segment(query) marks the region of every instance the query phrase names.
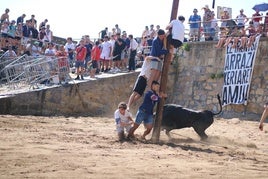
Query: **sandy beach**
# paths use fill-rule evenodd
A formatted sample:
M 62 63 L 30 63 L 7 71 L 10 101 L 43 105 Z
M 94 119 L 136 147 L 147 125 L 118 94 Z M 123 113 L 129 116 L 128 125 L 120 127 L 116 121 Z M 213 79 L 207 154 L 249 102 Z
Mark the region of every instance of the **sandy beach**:
M 268 178 L 268 126 L 265 122 L 264 131 L 259 131 L 257 121 L 250 121 L 236 118 L 228 119 L 216 118 L 212 126 L 205 131 L 209 137 L 207 141 L 201 141 L 197 134 L 190 128 L 175 130 L 171 132 L 173 139 L 169 141 L 164 132 L 161 132 L 159 144 L 152 144 L 149 140 L 145 141 L 140 140 L 119 142 L 116 135 L 114 122 L 113 118 L 87 117 L 45 117 L 0 115 L 0 178 L 97 178 L 136 178 L 230 178 Z M 142 125 L 136 132 L 137 138 L 141 135 L 144 129 Z

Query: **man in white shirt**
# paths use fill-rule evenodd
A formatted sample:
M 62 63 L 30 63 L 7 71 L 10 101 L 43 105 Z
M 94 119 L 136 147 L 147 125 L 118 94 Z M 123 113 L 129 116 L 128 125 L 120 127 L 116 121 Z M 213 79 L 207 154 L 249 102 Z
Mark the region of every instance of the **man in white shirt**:
M 66 52 L 68 53 L 69 64 L 71 68 L 72 67 L 75 65 L 73 65 L 74 63 L 74 56 L 75 48 L 76 48 L 74 43 L 73 42 L 71 37 L 69 37 L 68 36 L 67 41 L 64 47 Z
M 129 48 L 130 52 L 128 68 L 129 72 L 134 71 L 135 71 L 135 57 L 137 52 L 138 44 L 136 40 L 134 39 L 132 34 L 131 34 L 128 36 L 130 41 L 130 46 Z
M 174 47 L 172 48 L 177 48 L 181 46 L 184 40 L 184 34 L 185 28 L 183 23 L 185 20 L 186 19 L 182 16 L 179 16 L 178 19 L 172 20 L 168 26 L 167 25 L 166 30 L 170 30 L 171 28 L 171 35 L 170 33 L 167 37 L 168 42 Z
M 3 54 L 3 57 L 7 58 L 12 59 L 16 57 L 17 57 L 17 56 L 15 52 L 12 48 L 12 46 L 8 46 L 8 50 Z
M 112 45 L 108 40 L 109 37 L 106 35 L 105 35 L 103 40 L 105 41 L 101 44 L 101 53 L 100 58 L 103 64 L 104 69 L 108 71 L 110 62 L 112 59 L 111 60 L 112 52 Z
M 172 20 L 168 26 L 165 29 L 170 31 L 168 37 L 167 35 L 167 40 L 170 45 L 170 47 L 169 52 L 172 54 L 171 59 L 172 62 L 173 58 L 174 48 L 178 48 L 183 45 L 182 44 L 184 41 L 184 34 L 185 28 L 183 23 L 185 20 L 186 19 L 182 16 L 179 16 L 178 19 Z
M 129 98 L 127 106 L 129 111 L 131 105 L 139 99 L 143 94 L 147 86 L 147 82 L 150 77 L 151 73 L 151 59 L 155 59 L 159 61 L 161 61 L 160 58 L 152 56 L 147 56 L 144 60 L 143 64 L 141 68 L 141 71 L 137 78 L 134 86 L 133 91 Z
M 243 13 L 245 11 L 242 9 L 241 8 L 240 13 L 236 18 L 236 21 L 239 28 L 244 28 L 245 26 L 245 24 L 248 20 L 247 16 Z
M 43 40 L 46 42 L 52 42 L 53 38 L 53 33 L 50 29 L 50 25 L 46 25 L 46 30 L 45 31 L 46 35 L 45 35 Z

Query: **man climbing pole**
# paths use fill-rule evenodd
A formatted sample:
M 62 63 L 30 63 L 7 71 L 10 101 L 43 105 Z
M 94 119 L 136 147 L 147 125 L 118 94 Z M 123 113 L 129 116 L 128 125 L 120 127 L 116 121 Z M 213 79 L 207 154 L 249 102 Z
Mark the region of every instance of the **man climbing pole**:
M 165 99 L 163 98 L 162 97 L 159 103 L 158 102 L 156 113 L 156 117 L 153 130 L 152 138 L 152 142 L 154 143 L 158 143 L 159 141 L 161 126 L 163 110 L 163 107 L 165 103 Z M 164 60 L 163 67 L 161 75 L 160 90 L 161 92 L 166 93 L 167 84 L 168 72 L 172 55 L 170 52 L 165 56 Z M 172 8 L 170 21 L 176 19 L 179 5 L 179 0 L 173 0 L 173 3 Z M 167 43 L 167 48 L 169 52 L 170 47 L 171 48 L 169 43 Z

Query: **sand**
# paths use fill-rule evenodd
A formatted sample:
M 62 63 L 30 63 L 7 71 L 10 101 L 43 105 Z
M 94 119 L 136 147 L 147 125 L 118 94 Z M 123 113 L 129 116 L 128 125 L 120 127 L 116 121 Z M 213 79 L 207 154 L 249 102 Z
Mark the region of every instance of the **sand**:
M 83 117 L 45 117 L 0 115 L 0 178 L 100 178 L 114 178 L 118 179 L 125 178 L 225 178 L 268 178 L 268 125 L 265 124 L 264 131 L 259 131 L 257 121 L 250 121 L 236 118 L 228 119 L 216 118 L 214 123 L 206 132 L 209 137 L 207 141 L 201 141 L 192 128 L 173 130 L 171 134 L 173 139 L 169 141 L 164 132 L 160 132 L 160 143 L 154 144 L 149 141 L 129 141 L 119 142 L 116 135 L 114 122 L 113 118 Z M 141 126 L 136 132 L 138 138 L 142 133 L 144 128 Z M 147 139 L 151 139 L 149 135 Z

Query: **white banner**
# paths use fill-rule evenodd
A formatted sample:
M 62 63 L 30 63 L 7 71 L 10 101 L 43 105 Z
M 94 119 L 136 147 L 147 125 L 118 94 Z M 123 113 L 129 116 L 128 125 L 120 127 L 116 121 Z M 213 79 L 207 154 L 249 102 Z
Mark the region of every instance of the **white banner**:
M 255 61 L 256 54 L 258 47 L 260 36 L 257 36 L 253 44 L 250 48 L 241 49 L 237 48 L 232 48 L 230 44 L 226 47 L 226 52 L 224 70 L 224 83 L 222 91 L 222 105 L 224 106 L 230 104 L 242 104 L 247 105 L 247 101 L 248 99 L 251 80 Z

